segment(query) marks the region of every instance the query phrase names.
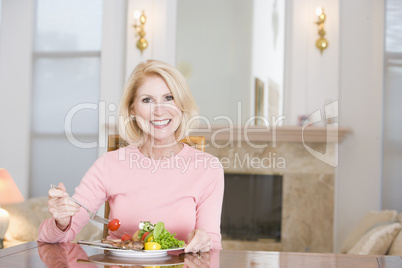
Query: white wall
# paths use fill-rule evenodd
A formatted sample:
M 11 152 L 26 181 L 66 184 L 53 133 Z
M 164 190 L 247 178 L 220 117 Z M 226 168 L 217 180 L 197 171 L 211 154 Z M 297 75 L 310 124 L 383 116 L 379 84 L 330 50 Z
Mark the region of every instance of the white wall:
M 286 49 L 284 103 L 284 115 L 286 116 L 285 125 L 296 125 L 298 116 L 311 114 L 319 109 L 323 109 L 325 105 L 339 98 L 339 15 L 339 0 L 304 0 L 302 1 L 292 0 L 287 0 L 286 37 Z M 321 54 L 319 50 L 315 47 L 315 43 L 318 38 L 317 27 L 315 23 L 318 20 L 315 11 L 317 7 L 323 7 L 327 16 L 325 24 L 326 38 L 329 43 L 328 48 Z
M 34 1 L 18 0 L 3 0 L 1 12 L 0 43 L 0 167 L 6 168 L 14 179 L 24 197 L 27 198 L 29 182 L 29 163 L 31 104 L 30 98 L 31 94 L 31 82 L 33 35 L 34 15 Z
M 116 126 L 118 109 L 125 81 L 126 61 L 126 20 L 127 0 L 104 0 L 103 7 L 102 45 L 101 60 L 100 102 L 104 102 L 104 106 L 99 108 L 100 115 L 99 120 L 99 153 L 100 155 L 107 151 L 107 136 L 109 132 L 106 125 Z M 117 133 L 117 130 L 111 128 L 110 133 Z
M 340 125 L 352 127 L 352 132 L 339 147 L 339 163 L 336 188 L 336 215 L 335 236 L 337 240 L 336 249 L 340 248 L 340 244 L 365 213 L 371 210 L 381 210 L 381 190 L 382 134 L 383 70 L 384 32 L 384 0 L 340 0 L 340 7 L 340 60 L 339 119 Z
M 141 62 L 147 59 L 158 59 L 169 63 L 174 66 L 176 56 L 175 52 L 176 40 L 176 12 L 177 0 L 128 0 L 127 17 L 126 26 L 127 24 L 126 41 L 126 71 L 125 78 L 127 79 L 136 65 Z M 136 46 L 138 37 L 133 26 L 134 23 L 133 14 L 135 10 L 144 11 L 147 19 L 145 26 L 145 30 L 146 34 L 145 38 L 148 42 L 148 48 L 141 53 Z

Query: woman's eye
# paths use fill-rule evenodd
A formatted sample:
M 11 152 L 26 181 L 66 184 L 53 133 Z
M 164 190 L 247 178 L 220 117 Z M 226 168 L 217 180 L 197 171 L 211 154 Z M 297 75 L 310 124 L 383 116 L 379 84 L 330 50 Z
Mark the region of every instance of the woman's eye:
M 166 96 L 165 99 L 166 101 L 170 101 L 174 100 L 174 97 L 170 95 L 168 96 Z
M 141 101 L 144 103 L 150 103 L 151 101 L 151 99 L 149 98 L 145 98 Z

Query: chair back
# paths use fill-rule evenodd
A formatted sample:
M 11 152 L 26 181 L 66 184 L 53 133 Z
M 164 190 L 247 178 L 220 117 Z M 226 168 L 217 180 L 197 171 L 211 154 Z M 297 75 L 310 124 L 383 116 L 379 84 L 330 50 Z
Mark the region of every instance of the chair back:
M 205 150 L 205 137 L 201 136 L 188 136 L 178 141 L 193 147 L 194 148 L 204 152 Z M 112 134 L 108 136 L 108 152 L 116 150 L 127 146 L 129 143 L 127 142 L 117 134 Z M 105 218 L 109 218 L 110 208 L 109 203 L 107 200 L 105 203 L 105 207 L 104 216 Z M 106 238 L 108 235 L 108 230 L 107 225 L 104 225 L 103 232 L 103 238 Z

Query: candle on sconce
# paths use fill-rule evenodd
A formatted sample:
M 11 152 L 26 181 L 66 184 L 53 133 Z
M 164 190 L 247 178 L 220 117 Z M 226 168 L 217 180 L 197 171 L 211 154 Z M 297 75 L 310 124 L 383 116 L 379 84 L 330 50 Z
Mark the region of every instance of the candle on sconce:
M 140 21 L 141 12 L 139 10 L 135 10 L 133 13 L 134 25 L 139 25 Z

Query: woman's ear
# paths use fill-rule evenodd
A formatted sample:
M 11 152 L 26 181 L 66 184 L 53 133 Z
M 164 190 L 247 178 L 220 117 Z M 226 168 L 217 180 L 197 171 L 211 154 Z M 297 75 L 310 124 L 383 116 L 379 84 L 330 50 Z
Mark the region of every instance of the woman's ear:
M 131 117 L 131 115 L 134 115 L 134 117 L 136 113 L 135 110 L 134 104 L 131 104 L 129 113 Z

